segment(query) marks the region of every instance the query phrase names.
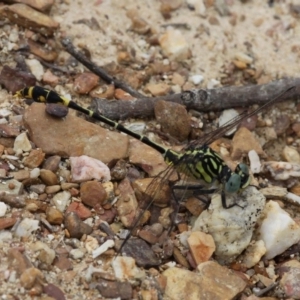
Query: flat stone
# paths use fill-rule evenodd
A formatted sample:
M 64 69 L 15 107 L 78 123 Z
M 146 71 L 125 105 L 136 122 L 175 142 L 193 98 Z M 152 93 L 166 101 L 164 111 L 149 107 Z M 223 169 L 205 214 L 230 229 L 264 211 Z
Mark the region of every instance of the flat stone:
M 259 142 L 249 130 L 244 127 L 240 127 L 237 131 L 234 136 L 232 141 L 232 145 L 231 158 L 234 160 L 239 160 L 243 157 L 247 156 L 249 151 L 251 150 L 255 150 L 258 155 L 262 157 L 266 157 L 266 155 L 261 146 Z
M 76 78 L 74 82 L 73 88 L 76 93 L 81 94 L 87 94 L 94 88 L 98 85 L 99 81 L 99 77 L 96 75 L 90 72 L 82 72 L 84 73 L 80 73 Z
M 125 178 L 119 185 L 118 188 L 120 191 L 120 195 L 117 204 L 117 209 L 119 217 L 124 226 L 128 228 L 133 225 L 133 223 L 135 220 L 138 205 L 136 197 L 134 192 L 128 179 L 129 178 Z
M 7 6 L 3 6 L 0 11 L 0 14 L 8 18 L 12 23 L 20 25 L 31 30 L 39 32 L 45 35 L 53 35 L 56 29 L 58 29 L 59 24 L 48 16 L 35 10 L 27 5 L 19 3 L 20 4 L 15 4 Z
M 159 173 L 167 168 L 167 165 L 164 160 L 162 156 L 154 149 L 149 146 L 148 146 L 137 140 L 133 139 L 130 140 L 129 151 L 129 160 L 132 164 L 140 166 L 141 168 L 151 176 L 155 176 L 159 174 Z
M 111 299 L 111 298 L 128 299 L 132 299 L 133 290 L 129 282 L 124 282 L 110 281 L 102 279 L 101 278 L 95 288 L 99 291 L 102 296 L 103 297 Z
M 30 178 L 30 172 L 27 170 L 23 170 L 25 169 L 14 172 L 11 172 L 10 175 L 14 177 L 15 180 L 22 182 L 22 181 Z
M 124 246 L 122 250 L 123 255 L 131 257 L 135 259 L 136 263 L 139 267 L 147 267 L 145 268 L 153 267 L 157 266 L 161 264 L 161 262 L 150 247 L 146 242 L 140 239 L 129 239 Z
M 216 248 L 214 241 L 211 235 L 198 231 L 196 231 L 191 233 L 187 240 L 192 255 L 197 265 L 203 262 L 208 261 L 214 252 Z
M 45 113 L 45 105 L 34 103 L 25 111 L 24 118 L 24 124 L 28 130 L 31 141 L 38 147 L 42 149 L 48 155 L 58 155 L 64 157 L 86 155 L 97 159 L 105 163 L 111 162 L 113 160 L 127 157 L 128 137 L 119 133 L 106 130 L 95 124 L 86 121 L 71 114 L 63 119 L 54 118 Z
M 210 300 L 215 300 L 234 299 L 236 295 L 243 291 L 247 284 L 246 282 L 242 280 L 239 276 L 225 267 L 223 267 L 214 262 L 206 262 L 198 265 L 198 269 L 199 273 L 195 273 L 190 271 L 178 268 L 170 268 L 162 273 L 167 279 L 167 283 L 164 296 L 167 299 L 182 299 L 197 300 L 201 299 Z
M 28 167 L 28 168 L 32 168 L 32 169 L 40 166 L 44 160 L 45 156 L 45 153 L 41 150 L 43 149 L 34 149 L 30 151 L 29 155 L 25 158 L 24 163 L 24 165 Z
M 8 217 L 6 218 L 0 218 L 0 230 L 11 227 L 15 224 L 17 220 L 16 218 Z
M 92 214 L 90 210 L 81 203 L 79 202 L 72 202 L 68 207 L 66 211 L 67 212 L 74 212 L 79 216 L 81 220 L 84 220 L 90 217 L 91 217 Z

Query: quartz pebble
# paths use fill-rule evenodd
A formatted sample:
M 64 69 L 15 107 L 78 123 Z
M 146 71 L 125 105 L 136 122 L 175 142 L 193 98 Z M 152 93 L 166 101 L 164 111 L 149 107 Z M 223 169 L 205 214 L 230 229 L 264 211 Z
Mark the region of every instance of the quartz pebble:
M 220 195 L 213 195 L 209 209 L 205 210 L 198 218 L 195 223 L 192 230 L 195 231 L 202 231 L 212 235 L 216 245 L 216 249 L 215 254 L 217 259 L 221 261 L 231 261 L 245 249 L 249 244 L 251 240 L 256 222 L 260 215 L 265 204 L 265 198 L 255 187 L 249 186 L 239 194 L 239 198 L 233 195 L 233 200 L 227 193 L 226 198 L 227 206 L 232 200 L 240 204 L 243 208 L 239 206 L 235 206 L 228 209 L 223 208 Z M 243 201 L 238 202 L 241 198 Z
M 66 191 L 61 191 L 63 192 L 58 193 L 53 197 L 53 201 L 57 209 L 62 212 L 64 211 L 70 200 L 71 195 L 70 192 Z
M 28 138 L 26 133 L 24 132 L 17 136 L 14 143 L 14 148 L 13 148 L 16 154 L 16 155 L 21 154 L 24 150 L 24 152 L 29 151 L 32 149 L 31 143 L 30 142 Z
M 39 251 L 38 259 L 42 262 L 47 263 L 45 264 L 50 265 L 52 264 L 54 260 L 56 255 L 54 250 L 52 249 L 46 244 L 40 241 L 38 241 L 30 245 L 30 248 L 34 251 L 36 252 Z
M 190 56 L 190 51 L 189 46 L 185 38 L 179 30 L 169 29 L 164 34 L 160 36 L 159 40 L 160 46 L 161 46 L 164 53 L 164 54 L 172 60 L 178 60 L 178 61 L 186 59 Z
M 255 241 L 248 246 L 245 252 L 242 257 L 242 261 L 245 266 L 249 269 L 256 265 L 261 259 L 264 254 L 265 256 L 266 250 L 266 248 L 264 242 L 261 240 L 257 241 Z
M 117 256 L 112 262 L 112 266 L 116 277 L 120 280 L 136 279 L 143 280 L 143 279 L 146 275 L 144 270 L 140 269 L 135 265 L 135 261 L 133 258 L 124 256 L 125 257 L 119 256 Z
M 265 216 L 263 220 L 259 229 L 260 237 L 264 242 L 266 249 L 266 259 L 271 259 L 280 254 L 293 245 L 300 241 L 300 226 L 291 218 L 287 212 L 280 208 L 279 204 L 273 201 L 269 201 L 265 207 L 263 215 Z
M 25 61 L 31 72 L 36 78 L 39 81 L 41 81 L 42 78 L 44 73 L 44 69 L 41 63 L 36 59 L 26 59 Z
M 108 181 L 111 179 L 110 175 L 110 171 L 109 169 L 105 164 L 98 160 L 87 156 L 83 155 L 79 157 L 70 157 L 71 169 L 71 173 L 73 182 L 81 182 L 94 179 L 106 181 Z
M 0 202 L 0 217 L 1 217 L 5 216 L 7 210 L 7 206 L 4 202 Z
M 82 250 L 78 249 L 72 249 L 70 252 L 70 256 L 71 258 L 77 260 L 75 259 L 80 259 L 84 257 L 84 252 Z
M 113 247 L 114 247 L 115 244 L 113 240 L 110 239 L 108 240 L 101 245 L 101 246 L 97 248 L 92 251 L 92 256 L 94 260 L 96 258 L 105 252 L 109 249 Z
M 27 218 L 24 218 L 19 224 L 15 232 L 15 235 L 19 237 L 29 237 L 32 233 L 34 231 L 38 229 L 39 227 L 39 222 L 40 221 Z

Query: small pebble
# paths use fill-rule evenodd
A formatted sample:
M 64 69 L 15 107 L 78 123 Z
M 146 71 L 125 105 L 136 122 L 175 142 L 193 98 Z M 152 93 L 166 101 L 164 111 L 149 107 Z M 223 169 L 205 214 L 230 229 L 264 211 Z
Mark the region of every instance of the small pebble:
M 7 209 L 7 205 L 3 202 L 0 202 L 0 217 L 3 217 L 6 213 Z
M 66 191 L 61 191 L 63 192 L 58 193 L 53 197 L 53 201 L 57 209 L 62 212 L 64 211 L 70 200 L 71 195 L 70 192 Z
M 19 224 L 15 232 L 15 235 L 19 237 L 29 237 L 32 233 L 34 231 L 38 229 L 39 227 L 39 222 L 40 221 L 27 218 L 24 218 Z
M 84 252 L 79 249 L 72 249 L 70 252 L 70 257 L 75 260 L 78 259 L 80 259 L 84 257 Z

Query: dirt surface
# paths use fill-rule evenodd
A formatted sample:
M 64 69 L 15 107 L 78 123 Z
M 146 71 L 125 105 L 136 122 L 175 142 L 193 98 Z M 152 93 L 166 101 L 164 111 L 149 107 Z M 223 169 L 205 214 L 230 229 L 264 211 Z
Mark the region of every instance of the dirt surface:
M 136 142 L 113 135 L 113 145 L 99 144 L 100 154 L 91 155 L 107 163 L 111 169 L 113 184 L 104 187 L 98 182 L 87 179 L 88 183 L 72 182 L 69 157 L 87 153 L 81 151 L 91 140 L 98 141 L 100 134 L 94 124 L 90 125 L 72 115 L 66 122 L 43 115 L 45 107 L 32 106 L 29 110 L 22 100 L 14 99 L 11 94 L 27 85 L 47 86 L 85 106 L 90 105 L 92 97 L 113 98 L 130 101 L 131 96 L 90 74 L 85 77 L 77 76 L 87 70 L 66 52 L 59 42 L 61 38 L 70 37 L 72 43 L 90 57 L 93 62 L 146 96 L 163 96 L 196 88 L 210 89 L 230 85 L 264 84 L 287 77 L 299 77 L 300 53 L 300 10 L 297 1 L 241 1 L 233 0 L 163 1 L 99 0 L 92 2 L 75 1 L 56 1 L 44 15 L 60 24 L 53 36 L 44 36 L 35 28 L 24 28 L 4 18 L 1 11 L 1 26 L 3 30 L 1 41 L 0 111 L 1 117 L 1 161 L 6 171 L 0 177 L 12 177 L 16 180 L 0 190 L 18 190 L 19 184 L 24 184 L 18 193 L 10 199 L 0 194 L 0 203 L 7 204 L 7 210 L 0 206 L 0 295 L 5 299 L 192 299 L 200 299 L 202 291 L 211 291 L 213 299 L 232 298 L 259 299 L 253 294 L 276 282 L 278 275 L 269 268 L 289 259 L 289 252 L 276 260 L 260 258 L 256 264 L 249 266 L 242 259 L 218 260 L 218 255 L 211 257 L 210 249 L 216 248 L 212 238 L 201 236 L 188 246 L 185 238 L 175 238 L 176 234 L 190 231 L 191 225 L 204 208 L 192 199 L 178 211 L 179 225 L 167 236 L 172 210 L 162 201 L 145 217 L 152 227 L 144 227 L 139 234 L 138 244 L 129 244 L 127 250 L 134 258 L 114 257 L 120 245 L 117 240 L 124 237 L 124 227 L 130 227 L 138 209 L 131 182 L 136 192 L 142 184 L 139 177 L 156 175 L 166 166 L 159 154 Z M 291 101 L 268 110 L 266 115 L 251 119 L 246 127 L 251 130 L 257 129 L 254 134 L 247 132 L 232 142 L 224 139 L 215 143 L 212 148 L 221 153 L 232 168 L 247 156 L 247 151 L 253 146 L 261 158 L 295 164 L 282 167 L 272 161 L 260 176 L 254 179 L 254 185 L 264 187 L 271 181 L 276 187 L 268 197 L 277 200 L 297 220 L 299 211 L 284 205 L 282 201 L 288 197 L 284 188 L 299 197 L 299 150 L 300 122 L 297 103 Z M 179 149 L 190 138 L 197 138 L 216 126 L 217 113 L 188 112 L 182 107 L 171 107 L 161 103 L 156 109 L 156 120 L 126 120 L 125 124 L 135 131 L 146 133 L 154 141 Z M 38 42 L 38 47 L 48 49 L 56 58 L 46 62 L 42 54 L 39 59 L 42 64 L 29 65 L 36 57 L 32 46 L 25 48 L 29 41 Z M 281 280 L 281 288 L 263 292 L 274 299 L 297 296 L 285 288 L 290 283 Z M 9 66 L 18 74 L 30 70 L 38 80 L 25 76 L 20 82 L 9 77 L 3 66 Z M 199 287 L 173 297 L 177 280 L 187 285 L 196 282 Z M 217 285 L 192 277 L 201 272 L 214 279 L 221 274 Z M 25 128 L 29 131 L 30 143 L 25 137 L 21 146 L 16 146 L 16 138 Z M 103 255 L 94 257 L 94 250 L 115 240 L 117 245 L 110 244 Z M 198 267 L 199 251 L 205 256 L 207 273 Z M 27 67 L 16 69 L 17 54 L 25 57 Z M 82 141 L 76 131 L 79 127 L 87 136 L 98 135 Z M 114 195 L 108 202 L 97 198 L 109 191 Z M 287 181 L 273 177 L 276 172 L 290 175 Z M 299 237 L 290 253 L 298 257 Z M 31 172 L 36 169 L 43 170 L 35 179 Z M 169 274 L 174 266 L 178 268 L 178 276 Z M 110 224 L 109 229 L 101 227 L 102 219 Z M 291 225 L 299 235 L 297 222 Z M 30 234 L 16 234 L 18 228 Z M 167 281 L 170 277 L 175 283 L 173 287 Z M 166 38 L 173 47 L 163 44 Z M 49 145 L 39 147 L 40 140 Z M 224 268 L 217 263 L 226 261 Z M 32 220 L 27 224 L 20 225 L 25 220 Z M 220 295 L 213 294 L 220 287 Z M 117 155 L 113 149 L 122 149 Z M 225 286 L 234 286 L 229 292 Z M 284 265 L 279 273 L 286 272 Z M 263 175 L 269 171 L 272 176 Z M 33 139 L 36 145 L 31 148 Z M 151 250 L 145 241 L 152 245 Z M 51 156 L 51 162 L 45 162 Z M 295 269 L 300 270 L 295 262 Z

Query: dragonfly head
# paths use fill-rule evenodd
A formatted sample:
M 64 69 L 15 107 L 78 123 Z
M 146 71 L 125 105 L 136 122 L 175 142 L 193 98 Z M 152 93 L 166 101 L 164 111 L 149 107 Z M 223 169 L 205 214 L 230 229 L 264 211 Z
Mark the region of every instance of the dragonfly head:
M 237 192 L 240 188 L 245 188 L 249 185 L 250 181 L 249 170 L 246 164 L 242 163 L 238 164 L 234 172 L 232 172 L 230 176 L 227 180 L 225 184 L 225 191 L 231 193 Z

